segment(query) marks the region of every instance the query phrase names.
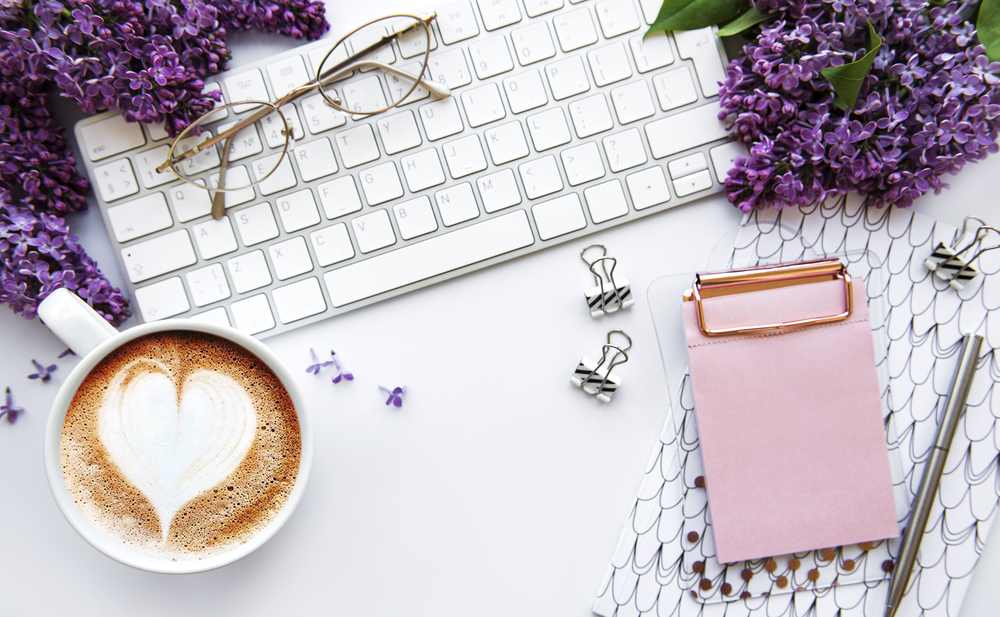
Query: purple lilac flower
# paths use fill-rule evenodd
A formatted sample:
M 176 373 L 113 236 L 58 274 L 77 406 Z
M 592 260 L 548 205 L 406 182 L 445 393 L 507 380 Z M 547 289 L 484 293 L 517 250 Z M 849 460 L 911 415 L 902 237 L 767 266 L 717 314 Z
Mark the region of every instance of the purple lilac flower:
M 320 362 L 313 349 L 310 349 L 310 353 L 312 358 L 312 364 L 307 367 L 306 371 L 311 374 L 318 375 L 321 370 L 327 366 L 331 365 L 334 362 L 330 361 L 324 362 Z
M 51 378 L 51 373 L 59 368 L 55 364 L 47 366 L 47 367 L 39 363 L 34 359 L 30 361 L 35 367 L 37 372 L 26 376 L 31 380 L 39 379 L 43 382 L 48 382 Z
M 402 404 L 402 395 L 407 390 L 406 386 L 396 387 L 391 390 L 385 386 L 379 385 L 379 388 L 389 394 L 386 404 L 387 406 L 391 404 L 395 405 L 397 408 L 401 408 Z
M 6 389 L 5 397 L 6 401 L 4 405 L 0 406 L 0 420 L 6 416 L 8 423 L 13 424 L 15 423 L 19 415 L 24 412 L 24 409 L 19 407 L 15 407 L 12 402 L 11 392 L 9 386 Z
M 790 2 L 751 0 L 755 7 L 775 14 L 757 27 L 758 34 L 729 65 L 727 78 L 720 91 L 721 115 L 736 138 L 748 144 L 749 157 L 738 159 L 724 182 L 730 201 L 748 213 L 755 208 L 801 206 L 852 190 L 868 194 L 868 204 L 910 206 L 920 195 L 946 187 L 941 177 L 1000 149 L 996 143 L 1000 128 L 1000 63 L 990 62 L 974 36 L 974 26 L 966 20 L 977 1 L 960 0 L 944 5 L 918 0 L 797 0 Z M 884 41 L 853 110 L 846 112 L 836 107 L 834 89 L 820 75 L 820 70 L 854 61 L 866 52 L 868 20 Z
M 336 356 L 334 351 L 331 351 L 331 359 L 337 371 L 332 378 L 332 383 L 337 384 L 343 379 L 350 381 L 354 379 L 353 373 L 344 370 Z

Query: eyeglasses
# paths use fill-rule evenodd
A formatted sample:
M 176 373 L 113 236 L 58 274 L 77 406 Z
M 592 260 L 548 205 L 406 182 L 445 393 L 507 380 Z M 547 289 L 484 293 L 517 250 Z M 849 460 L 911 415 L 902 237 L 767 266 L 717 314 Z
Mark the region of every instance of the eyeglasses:
M 289 90 L 273 103 L 253 100 L 236 101 L 216 108 L 197 119 L 176 137 L 167 154 L 167 160 L 155 170 L 160 173 L 170 170 L 185 182 L 213 193 L 212 216 L 217 220 L 225 214 L 225 193 L 251 190 L 273 175 L 285 159 L 291 144 L 304 136 L 302 124 L 294 107 L 287 104 L 315 90 L 318 94 L 302 102 L 303 112 L 312 127 L 331 127 L 338 124 L 337 114 L 341 112 L 357 118 L 381 113 L 400 105 L 433 95 L 440 98 L 451 96 L 448 87 L 425 78 L 429 54 L 434 45 L 429 26 L 435 14 L 423 18 L 410 15 L 393 15 L 367 23 L 343 37 L 321 59 L 314 79 Z M 230 163 L 255 156 L 250 169 Z M 287 65 L 288 79 L 306 70 Z

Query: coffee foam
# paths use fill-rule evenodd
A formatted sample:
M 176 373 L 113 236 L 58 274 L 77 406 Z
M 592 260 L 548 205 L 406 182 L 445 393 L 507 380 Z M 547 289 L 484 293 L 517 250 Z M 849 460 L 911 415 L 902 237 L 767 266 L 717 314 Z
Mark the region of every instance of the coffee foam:
M 244 543 L 273 520 L 287 500 L 296 480 L 301 453 L 301 435 L 293 404 L 277 376 L 252 353 L 225 339 L 197 332 L 177 331 L 150 334 L 122 345 L 101 361 L 86 377 L 71 402 L 63 426 L 61 444 L 62 469 L 67 488 L 82 513 L 106 534 L 139 552 L 174 559 L 195 559 L 222 553 Z M 150 425 L 168 423 L 175 412 L 179 429 L 215 435 L 211 440 L 171 442 L 172 433 L 159 440 Z M 217 411 L 212 419 L 180 421 L 210 409 Z M 170 455 L 152 454 L 157 448 L 173 446 Z M 144 420 L 135 424 L 129 410 Z

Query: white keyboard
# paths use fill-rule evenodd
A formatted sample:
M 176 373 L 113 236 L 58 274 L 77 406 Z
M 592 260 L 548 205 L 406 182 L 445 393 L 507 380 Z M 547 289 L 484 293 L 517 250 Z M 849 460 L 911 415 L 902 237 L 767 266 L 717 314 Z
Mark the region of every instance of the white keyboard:
M 227 196 L 227 216 L 211 220 L 209 194 L 184 184 L 171 174 L 155 174 L 171 141 L 159 127 L 126 124 L 118 114 L 95 115 L 76 124 L 75 134 L 139 318 L 146 322 L 174 316 L 226 323 L 262 338 L 689 202 L 719 190 L 734 157 L 745 154 L 744 146 L 730 141 L 718 114 L 718 82 L 724 81 L 725 56 L 711 29 L 642 38 L 661 0 L 465 0 L 437 8 L 428 67 L 429 77 L 450 87 L 453 96 L 437 101 L 428 95 L 364 120 L 344 117 L 312 94 L 283 109 L 298 126 L 290 155 L 274 174 L 259 186 Z M 272 101 L 289 87 L 280 76 L 314 70 L 335 41 L 328 38 L 209 79 L 226 100 L 246 100 L 247 88 Z M 245 173 L 253 158 L 242 158 L 229 174 Z M 259 144 L 258 158 L 273 156 L 272 144 Z

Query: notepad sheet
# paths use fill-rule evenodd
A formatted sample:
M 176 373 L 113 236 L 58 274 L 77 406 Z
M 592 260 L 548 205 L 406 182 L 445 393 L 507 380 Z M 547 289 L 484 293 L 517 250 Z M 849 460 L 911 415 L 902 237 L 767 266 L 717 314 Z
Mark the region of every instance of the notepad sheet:
M 884 358 L 890 384 L 883 397 L 895 431 L 887 434 L 887 446 L 898 454 L 902 465 L 898 489 L 911 502 L 936 433 L 938 417 L 954 372 L 961 336 L 972 331 L 986 336 L 986 348 L 978 364 L 966 411 L 955 439 L 900 615 L 957 616 L 998 505 L 998 455 L 1000 451 L 1000 367 L 994 351 L 1000 343 L 1000 250 L 984 254 L 976 265 L 986 275 L 959 293 L 931 274 L 922 263 L 938 242 L 952 243 L 956 228 L 902 209 L 867 210 L 856 197 L 803 209 L 751 214 L 746 221 L 733 251 L 733 264 L 775 263 L 866 250 L 882 276 L 866 278 L 866 294 L 888 306 L 884 329 L 889 342 Z M 883 616 L 889 575 L 884 564 L 898 554 L 899 540 L 822 552 L 750 562 L 742 570 L 715 565 L 704 490 L 699 486 L 700 460 L 690 389 L 682 387 L 676 410 L 667 417 L 598 594 L 593 612 L 606 617 L 644 614 L 772 617 L 789 614 Z M 903 509 L 899 522 L 904 526 L 907 512 Z

